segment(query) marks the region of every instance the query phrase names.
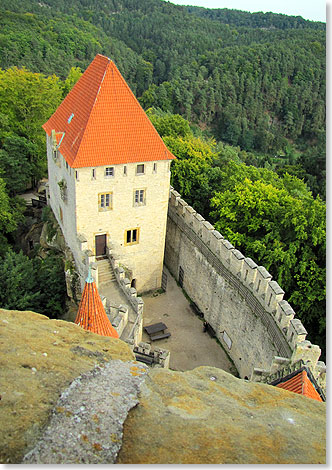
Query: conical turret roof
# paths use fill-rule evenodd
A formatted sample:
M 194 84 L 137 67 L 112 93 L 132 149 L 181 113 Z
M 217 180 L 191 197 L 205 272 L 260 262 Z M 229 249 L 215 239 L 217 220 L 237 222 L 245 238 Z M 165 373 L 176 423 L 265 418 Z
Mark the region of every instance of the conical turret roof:
M 89 274 L 84 287 L 75 322 L 77 324 L 86 330 L 96 333 L 103 336 L 108 336 L 118 338 L 119 336 L 117 332 L 111 324 L 107 316 L 95 283 L 89 270 Z
M 42 127 L 50 137 L 53 129 L 57 136 L 58 149 L 72 168 L 88 167 L 174 159 L 174 155 L 169 151 L 115 65 L 109 58 L 98 54 L 48 121 Z

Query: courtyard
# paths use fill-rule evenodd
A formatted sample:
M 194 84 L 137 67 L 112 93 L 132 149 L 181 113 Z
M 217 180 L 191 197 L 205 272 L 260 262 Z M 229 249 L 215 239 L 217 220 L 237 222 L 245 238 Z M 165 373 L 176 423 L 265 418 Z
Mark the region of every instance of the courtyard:
M 237 371 L 226 353 L 216 340 L 203 331 L 203 321 L 193 311 L 188 300 L 185 296 L 182 290 L 168 270 L 164 267 L 167 277 L 167 285 L 166 292 L 157 294 L 157 293 L 142 295 L 144 302 L 143 327 L 155 323 L 162 322 L 166 324 L 171 336 L 167 338 L 151 342 L 148 335 L 144 330 L 142 341 L 151 343 L 152 349 L 156 347 L 169 350 L 171 354 L 170 357 L 170 369 L 180 371 L 191 370 L 200 366 L 211 366 L 220 368 L 234 375 Z

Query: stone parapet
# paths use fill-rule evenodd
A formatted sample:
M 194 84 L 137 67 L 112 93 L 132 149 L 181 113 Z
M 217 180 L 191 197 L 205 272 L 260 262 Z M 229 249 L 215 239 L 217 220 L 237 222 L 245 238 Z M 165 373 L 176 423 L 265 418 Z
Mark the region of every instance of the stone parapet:
M 227 240 L 207 221 L 182 199 L 179 193 L 171 187 L 169 202 L 169 216 L 173 221 L 185 234 L 203 256 L 201 263 L 207 262 L 243 296 L 253 310 L 254 315 L 258 313 L 254 303 L 259 302 L 261 311 L 269 321 L 265 324 L 275 323 L 274 330 L 279 329 L 278 337 L 285 345 L 284 351 L 291 351 L 285 355 L 290 356 L 297 350 L 298 344 L 305 341 L 307 332 L 299 319 L 295 318 L 295 312 L 287 301 L 283 300 L 284 292 L 277 282 L 272 280 L 272 276 L 263 266 L 259 266 L 250 258 L 246 257 Z M 257 299 L 250 301 L 250 295 Z M 320 347 L 311 345 L 313 349 L 318 348 Z M 298 355 L 304 354 L 303 350 Z M 218 320 L 215 321 L 218 326 Z

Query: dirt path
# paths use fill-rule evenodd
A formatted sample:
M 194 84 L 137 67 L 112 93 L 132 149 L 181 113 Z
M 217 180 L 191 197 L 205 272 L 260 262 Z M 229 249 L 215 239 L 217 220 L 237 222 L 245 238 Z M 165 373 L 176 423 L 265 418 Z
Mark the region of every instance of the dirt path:
M 227 355 L 220 345 L 206 333 L 203 332 L 203 322 L 192 310 L 187 299 L 173 277 L 165 267 L 167 275 L 167 288 L 166 292 L 155 296 L 152 294 L 142 296 L 144 304 L 143 326 L 161 321 L 166 324 L 171 335 L 169 338 L 156 341 L 152 343 L 152 348 L 157 347 L 168 349 L 171 353 L 170 362 L 170 368 L 174 370 L 184 371 L 193 369 L 199 366 L 211 366 L 220 368 L 233 374 L 235 373 L 234 367 Z M 149 337 L 144 330 L 142 340 L 146 342 L 151 342 Z

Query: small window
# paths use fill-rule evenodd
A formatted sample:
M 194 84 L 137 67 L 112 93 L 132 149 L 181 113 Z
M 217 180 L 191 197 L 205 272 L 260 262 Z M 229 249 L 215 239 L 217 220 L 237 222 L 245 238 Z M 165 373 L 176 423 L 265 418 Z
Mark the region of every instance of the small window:
M 130 245 L 137 244 L 139 241 L 139 228 L 134 228 L 136 229 L 126 230 L 125 233 L 125 245 Z
M 258 283 L 256 291 L 258 292 L 261 284 L 261 280 L 259 280 Z
M 268 306 L 270 306 L 272 298 L 272 294 L 270 294 L 269 301 L 268 302 Z
M 106 167 L 105 172 L 105 177 L 113 177 L 114 175 L 114 167 Z
M 96 179 L 96 170 L 94 167 L 92 170 L 92 177 L 91 175 L 92 179 Z
M 68 171 L 68 162 L 66 160 L 66 168 Z
M 112 193 L 100 193 L 98 199 L 98 203 L 99 211 L 104 211 L 111 210 L 112 208 Z
M 141 206 L 146 204 L 146 190 L 144 189 L 134 190 L 134 206 Z
M 157 173 L 157 163 L 154 163 L 153 166 L 153 173 Z
M 246 281 L 248 276 L 248 270 L 246 270 L 245 275 L 244 281 Z
M 77 169 L 75 172 L 75 177 L 78 182 L 79 179 L 79 175 Z
M 145 172 L 145 165 L 143 164 L 138 164 L 136 168 L 136 174 L 139 175 L 144 174 Z
M 123 173 L 124 176 L 127 176 L 127 166 L 124 166 Z

